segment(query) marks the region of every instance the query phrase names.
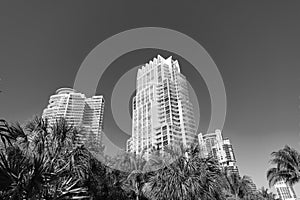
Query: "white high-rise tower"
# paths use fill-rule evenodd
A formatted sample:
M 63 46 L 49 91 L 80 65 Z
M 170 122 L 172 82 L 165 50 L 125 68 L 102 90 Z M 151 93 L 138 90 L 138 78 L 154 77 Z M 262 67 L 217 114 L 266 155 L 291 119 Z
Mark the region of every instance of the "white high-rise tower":
M 274 186 L 277 192 L 277 194 L 279 198 L 279 200 L 296 200 L 297 198 L 296 194 L 292 186 L 291 186 L 283 180 L 279 180 L 281 181 L 276 182 Z
M 56 94 L 50 96 L 48 107 L 44 109 L 42 117 L 47 119 L 51 125 L 58 119 L 63 118 L 70 124 L 81 129 L 80 143 L 84 143 L 86 139 L 91 135 L 88 134 L 94 134 L 95 139 L 100 145 L 102 135 L 103 123 L 104 104 L 104 100 L 103 96 L 94 96 L 90 98 L 86 98 L 84 94 L 78 92 L 73 89 L 69 88 L 61 88 L 56 91 Z
M 196 128 L 194 118 L 193 107 L 189 98 L 188 85 L 185 76 L 181 74 L 179 64 L 177 60 L 172 60 L 172 57 L 165 59 L 159 55 L 154 59 L 140 68 L 137 73 L 136 91 L 136 95 L 133 99 L 132 114 L 132 136 L 127 142 L 127 151 L 131 152 L 140 153 L 146 149 L 155 149 L 160 150 L 169 145 L 181 145 L 188 146 L 197 141 Z

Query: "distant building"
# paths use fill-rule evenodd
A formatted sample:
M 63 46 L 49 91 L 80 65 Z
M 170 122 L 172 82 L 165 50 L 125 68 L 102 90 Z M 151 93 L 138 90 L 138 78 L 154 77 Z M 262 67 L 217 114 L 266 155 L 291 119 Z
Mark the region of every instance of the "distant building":
M 85 101 L 85 106 L 83 115 L 82 126 L 86 129 L 84 130 L 88 131 L 94 135 L 89 138 L 95 139 L 98 144 L 101 144 L 103 127 L 104 105 L 104 100 L 103 96 L 93 96 L 90 98 L 86 98 Z
M 198 136 L 199 145 L 201 150 L 202 156 L 206 157 L 211 156 L 215 158 L 223 169 L 227 168 L 226 169 L 231 172 L 238 173 L 238 168 L 236 165 L 236 159 L 234 153 L 233 148 L 228 138 L 223 138 L 221 131 L 217 129 L 214 133 L 202 134 L 201 132 Z
M 285 181 L 281 180 L 282 181 L 278 181 L 274 186 L 277 192 L 278 198 L 281 200 L 295 200 L 297 199 L 296 194 L 292 186 L 289 186 Z
M 132 120 L 132 136 L 127 142 L 127 151 L 139 154 L 145 149 L 149 150 L 150 149 L 163 150 L 165 146 L 178 146 L 181 144 L 185 146 L 189 146 L 197 140 L 196 127 L 194 118 L 193 107 L 189 97 L 188 84 L 185 76 L 181 74 L 179 64 L 177 60 L 174 60 L 170 57 L 166 59 L 159 55 L 139 69 L 138 68 L 136 83 L 136 94 L 133 99 Z
M 85 104 L 85 95 L 80 93 L 77 93 L 74 89 L 68 88 L 62 88 L 57 90 L 55 94 L 50 96 L 49 103 L 46 109 L 44 109 L 43 114 L 42 113 L 43 118 L 47 118 L 48 122 L 51 124 L 55 123 L 55 121 L 61 118 L 65 118 L 67 122 L 75 126 L 77 126 L 81 125 Z
M 70 124 L 81 129 L 81 134 L 79 138 L 80 143 L 84 143 L 86 139 L 90 137 L 93 133 L 92 139 L 93 137 L 100 145 L 102 135 L 103 123 L 104 104 L 104 100 L 103 96 L 94 96 L 90 98 L 86 98 L 84 94 L 80 93 L 73 89 L 69 88 L 62 88 L 57 90 L 55 94 L 50 96 L 49 103 L 47 107 L 43 112 L 42 117 L 47 119 L 51 125 L 57 120 L 63 118 Z
M 251 180 L 250 185 L 251 192 L 255 193 L 256 191 L 257 193 L 257 188 L 255 184 L 251 178 L 250 182 Z

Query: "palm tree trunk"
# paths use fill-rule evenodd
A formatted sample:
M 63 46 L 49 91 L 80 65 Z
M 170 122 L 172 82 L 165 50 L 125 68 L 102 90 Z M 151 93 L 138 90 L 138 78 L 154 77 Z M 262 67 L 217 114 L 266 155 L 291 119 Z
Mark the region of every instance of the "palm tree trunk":
M 180 191 L 181 189 L 182 200 L 184 200 L 184 196 L 182 188 L 182 186 L 181 184 Z
M 136 187 L 137 191 L 136 196 L 136 200 L 139 200 L 139 196 L 138 183 L 136 181 Z
M 238 194 L 235 194 L 235 200 L 239 200 Z

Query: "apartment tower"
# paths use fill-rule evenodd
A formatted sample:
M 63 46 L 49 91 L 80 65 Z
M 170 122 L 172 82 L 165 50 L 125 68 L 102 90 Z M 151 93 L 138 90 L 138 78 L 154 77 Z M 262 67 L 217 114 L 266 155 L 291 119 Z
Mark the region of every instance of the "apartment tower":
M 206 157 L 211 156 L 215 158 L 219 163 L 222 168 L 225 169 L 225 168 L 230 172 L 238 173 L 238 169 L 236 165 L 236 160 L 231 142 L 228 138 L 223 138 L 221 131 L 218 129 L 214 131 L 216 132 L 205 134 L 204 135 L 201 133 L 198 135 L 199 145 L 201 149 L 202 156 Z
M 296 200 L 297 198 L 294 190 L 292 186 L 288 185 L 289 184 L 282 180 L 277 182 L 276 182 L 274 186 L 277 192 L 277 194 L 279 198 L 279 200 Z
M 94 96 L 87 99 L 84 94 L 80 93 L 73 89 L 69 88 L 62 88 L 57 90 L 55 94 L 50 96 L 48 107 L 44 109 L 42 117 L 47 119 L 51 125 L 57 120 L 63 118 L 70 124 L 80 129 L 79 143 L 81 144 L 85 142 L 88 138 L 92 138 L 96 140 L 96 142 L 100 144 L 102 135 L 103 125 L 104 100 L 103 96 Z
M 141 153 L 144 150 L 154 149 L 161 150 L 168 145 L 181 145 L 188 146 L 197 141 L 196 127 L 195 123 L 192 103 L 190 101 L 187 81 L 184 75 L 181 74 L 179 64 L 177 60 L 172 60 L 172 56 L 166 59 L 159 55 L 158 56 L 140 68 L 137 73 L 136 86 L 136 94 L 133 99 L 132 112 L 132 136 L 127 142 L 127 152 Z

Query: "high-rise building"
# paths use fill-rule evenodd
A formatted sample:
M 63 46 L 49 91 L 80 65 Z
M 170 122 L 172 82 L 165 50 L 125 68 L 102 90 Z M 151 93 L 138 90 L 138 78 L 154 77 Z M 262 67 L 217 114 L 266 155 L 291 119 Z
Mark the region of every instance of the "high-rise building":
M 43 114 L 42 113 L 43 118 L 47 118 L 49 123 L 52 124 L 58 119 L 61 118 L 65 118 L 67 122 L 75 126 L 79 126 L 82 121 L 83 113 L 85 105 L 85 98 L 84 94 L 78 93 L 73 89 L 69 88 L 62 88 L 57 90 L 55 94 L 50 96 L 49 103 L 46 109 L 44 109 Z
M 84 143 L 91 134 L 95 135 L 93 138 L 100 144 L 102 135 L 103 123 L 104 104 L 104 100 L 103 96 L 94 96 L 90 98 L 86 98 L 84 94 L 78 92 L 73 89 L 69 88 L 62 88 L 57 90 L 55 94 L 50 96 L 49 103 L 47 107 L 43 112 L 42 117 L 47 119 L 51 125 L 58 119 L 63 118 L 70 124 L 76 127 L 81 129 L 79 138 L 80 143 Z
M 182 144 L 187 147 L 197 140 L 196 128 L 194 118 L 193 107 L 189 97 L 188 84 L 185 76 L 181 74 L 179 64 L 177 60 L 172 60 L 172 56 L 166 59 L 158 55 L 158 56 L 140 68 L 137 73 L 136 90 L 136 95 L 133 99 L 132 112 L 132 136 L 127 142 L 127 151 L 131 152 L 140 153 L 146 149 L 155 149 L 160 150 L 169 145 L 177 145 Z
M 250 184 L 249 185 L 252 193 L 253 193 L 257 192 L 257 188 L 256 185 L 250 177 Z
M 85 101 L 85 106 L 84 110 L 82 123 L 82 127 L 84 127 L 86 131 L 88 131 L 93 134 L 90 138 L 95 140 L 97 144 L 100 144 L 102 140 L 103 123 L 104 107 L 104 100 L 103 96 L 93 96 L 90 98 L 86 98 Z
M 278 198 L 281 200 L 296 200 L 297 198 L 294 190 L 293 187 L 288 185 L 285 181 L 281 180 L 281 181 L 276 182 L 274 186 L 277 192 Z
M 199 145 L 201 149 L 202 156 L 206 157 L 211 156 L 215 158 L 219 163 L 222 168 L 226 169 L 231 172 L 238 173 L 238 169 L 236 165 L 236 159 L 234 153 L 233 148 L 229 139 L 227 138 L 223 138 L 221 131 L 217 129 L 214 133 L 203 134 L 201 133 L 198 135 Z

